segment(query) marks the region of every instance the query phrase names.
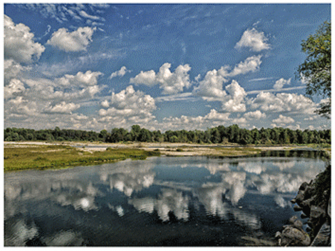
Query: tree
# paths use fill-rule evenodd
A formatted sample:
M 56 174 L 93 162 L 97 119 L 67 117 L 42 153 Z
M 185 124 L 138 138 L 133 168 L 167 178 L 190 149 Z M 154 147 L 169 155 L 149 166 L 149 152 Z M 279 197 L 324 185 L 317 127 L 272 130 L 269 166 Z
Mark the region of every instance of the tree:
M 301 45 L 302 47 L 302 51 L 307 54 L 307 58 L 299 67 L 297 71 L 297 76 L 298 78 L 307 82 L 306 92 L 307 96 L 311 97 L 311 99 L 313 95 L 320 95 L 328 100 L 320 103 L 320 108 L 317 110 L 315 112 L 327 118 L 330 118 L 331 110 L 331 23 L 326 20 L 319 28 L 314 35 L 310 35 L 307 40 L 303 40 Z

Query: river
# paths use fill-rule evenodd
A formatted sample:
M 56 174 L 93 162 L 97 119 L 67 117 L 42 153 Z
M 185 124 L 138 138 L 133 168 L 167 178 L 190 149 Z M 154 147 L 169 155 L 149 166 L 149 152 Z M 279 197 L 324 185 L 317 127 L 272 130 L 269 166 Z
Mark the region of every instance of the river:
M 275 232 L 281 230 L 291 216 L 295 215 L 300 216 L 301 212 L 295 212 L 290 201 L 296 194 L 301 183 L 308 182 L 325 168 L 318 152 L 312 151 L 274 151 L 251 157 L 225 158 L 191 157 L 153 157 L 146 160 L 127 160 L 116 163 L 93 166 L 82 166 L 69 169 L 56 170 L 8 172 L 4 174 L 4 246 L 238 246 L 251 245 L 245 240 L 249 238 L 268 240 L 273 240 Z

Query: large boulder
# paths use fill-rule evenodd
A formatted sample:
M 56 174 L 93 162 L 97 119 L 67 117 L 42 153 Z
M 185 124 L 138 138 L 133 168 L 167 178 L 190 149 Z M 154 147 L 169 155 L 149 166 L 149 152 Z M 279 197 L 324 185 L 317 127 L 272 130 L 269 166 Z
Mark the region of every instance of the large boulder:
M 278 245 L 281 246 L 307 246 L 310 244 L 311 240 L 309 235 L 302 229 L 303 223 L 299 220 L 298 220 L 297 216 L 294 216 L 290 218 L 289 223 L 291 225 L 284 226 L 284 230 L 280 233 L 281 232 L 277 232 L 275 237 L 278 239 Z
M 297 227 L 292 226 L 288 226 L 282 231 L 281 236 L 281 246 L 308 246 L 310 243 L 310 238 L 308 234 L 300 229 L 295 228 Z

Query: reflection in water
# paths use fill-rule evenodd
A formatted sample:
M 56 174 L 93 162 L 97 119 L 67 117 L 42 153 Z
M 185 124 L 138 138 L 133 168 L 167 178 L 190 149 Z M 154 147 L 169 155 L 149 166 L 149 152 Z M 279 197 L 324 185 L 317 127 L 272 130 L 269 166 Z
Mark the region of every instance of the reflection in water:
M 143 212 L 152 213 L 156 210 L 159 217 L 163 222 L 170 220 L 169 212 L 173 213 L 178 220 L 182 220 L 187 221 L 189 216 L 188 209 L 188 198 L 183 196 L 182 193 L 172 189 L 162 189 L 160 194 L 159 194 L 157 200 L 149 197 L 143 198 L 135 198 L 129 200 L 129 204 L 133 205 L 139 212 Z
M 320 159 L 298 158 L 305 153 L 296 153 L 293 159 L 290 152 L 283 155 L 275 153 L 275 157 L 238 158 L 232 159 L 213 159 L 202 157 L 173 158 L 169 157 L 151 158 L 145 161 L 126 161 L 93 167 L 79 167 L 67 170 L 45 171 L 26 171 L 5 174 L 4 193 L 5 246 L 39 245 L 60 246 L 101 245 L 105 246 L 116 245 L 130 245 L 135 242 L 139 245 L 164 245 L 165 239 L 173 233 L 176 226 L 186 239 L 186 232 L 189 240 L 195 239 L 190 235 L 201 236 L 210 240 L 207 244 L 213 243 L 216 229 L 212 225 L 219 219 L 222 233 L 234 231 L 234 238 L 220 238 L 220 245 L 239 245 L 239 237 L 248 233 L 271 234 L 266 227 L 272 224 L 274 233 L 291 215 L 295 214 L 289 201 L 297 191 L 301 183 L 313 179 L 325 166 Z M 177 226 L 162 223 L 179 222 Z M 265 226 L 262 222 L 269 222 Z M 179 240 L 176 245 L 183 242 Z

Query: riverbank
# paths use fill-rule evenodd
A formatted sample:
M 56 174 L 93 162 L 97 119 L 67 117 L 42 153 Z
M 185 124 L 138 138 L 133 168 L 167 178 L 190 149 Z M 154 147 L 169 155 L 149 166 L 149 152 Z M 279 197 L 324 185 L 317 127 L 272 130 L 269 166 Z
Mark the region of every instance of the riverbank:
M 129 158 L 136 159 L 144 159 L 150 156 L 158 156 L 162 155 L 169 156 L 194 156 L 225 157 L 248 156 L 258 154 L 264 151 L 271 150 L 311 149 L 309 146 L 242 146 L 234 144 L 229 145 L 213 144 L 164 143 L 139 143 L 135 142 L 129 143 L 112 143 L 90 142 L 70 142 L 66 141 L 60 142 L 4 142 L 4 171 L 32 169 L 64 168 L 82 165 L 94 165 L 104 163 L 113 162 Z
M 160 151 L 146 151 L 142 149 L 117 149 L 105 148 L 104 151 L 93 151 L 95 152 L 85 151 L 81 148 L 77 148 L 69 146 L 63 145 L 27 144 L 29 145 L 21 144 L 18 145 L 14 144 L 10 144 L 4 146 L 4 171 L 12 171 L 32 169 L 58 169 L 86 165 L 96 165 L 104 163 L 109 163 L 124 160 L 129 158 L 132 159 L 145 159 L 151 156 L 160 156 Z

